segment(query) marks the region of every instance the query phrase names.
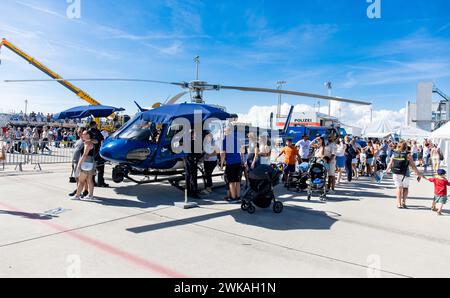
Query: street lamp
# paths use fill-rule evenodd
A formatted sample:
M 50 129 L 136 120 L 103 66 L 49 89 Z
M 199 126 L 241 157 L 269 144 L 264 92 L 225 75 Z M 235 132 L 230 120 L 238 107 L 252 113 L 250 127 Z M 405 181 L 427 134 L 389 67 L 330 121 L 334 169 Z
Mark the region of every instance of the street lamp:
M 282 99 L 282 95 L 280 92 L 278 99 L 277 116 L 277 118 L 281 118 L 281 111 Z M 284 81 L 278 81 L 277 84 L 277 88 L 278 90 L 282 90 L 284 85 L 288 82 Z
M 328 96 L 331 97 L 332 95 L 332 82 L 327 82 L 325 83 L 324 84 L 325 88 L 327 88 L 328 92 Z M 328 115 L 331 116 L 331 100 L 329 100 L 328 111 Z
M 199 70 L 200 60 L 200 56 L 196 56 L 194 59 L 194 63 L 196 64 L 196 79 L 198 82 L 199 78 Z

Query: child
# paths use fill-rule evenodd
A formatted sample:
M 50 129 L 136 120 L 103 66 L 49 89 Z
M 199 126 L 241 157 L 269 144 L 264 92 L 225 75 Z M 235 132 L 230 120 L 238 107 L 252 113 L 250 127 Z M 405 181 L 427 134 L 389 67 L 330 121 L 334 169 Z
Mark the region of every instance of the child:
M 286 147 L 283 148 L 276 159 L 277 161 L 281 156 L 285 155 L 285 164 L 286 166 L 284 172 L 284 181 L 287 185 L 289 182 L 289 178 L 292 173 L 296 171 L 296 164 L 298 160 L 301 160 L 298 149 L 294 146 L 292 140 L 287 138 L 286 143 Z
M 28 146 L 27 141 L 25 137 L 22 137 L 21 140 L 20 146 L 20 150 L 21 154 L 26 155 L 28 150 Z
M 437 172 L 437 176 L 434 178 L 428 179 L 424 177 L 422 177 L 430 182 L 434 183 L 435 187 L 435 195 L 434 200 L 432 206 L 432 211 L 437 212 L 440 217 L 442 214 L 443 208 L 444 206 L 447 202 L 447 186 L 450 186 L 450 182 L 446 179 L 445 174 L 446 176 L 446 171 L 440 168 Z M 436 209 L 436 204 L 440 204 L 440 208 Z

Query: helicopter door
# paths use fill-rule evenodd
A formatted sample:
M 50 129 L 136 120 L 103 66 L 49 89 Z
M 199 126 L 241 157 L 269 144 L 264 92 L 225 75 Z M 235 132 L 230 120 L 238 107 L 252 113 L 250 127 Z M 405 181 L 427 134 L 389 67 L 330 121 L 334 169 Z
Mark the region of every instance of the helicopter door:
M 164 137 L 161 138 L 158 153 L 155 159 L 158 159 L 158 163 L 178 159 L 184 157 L 184 154 L 178 154 L 173 151 L 172 145 L 173 139 L 176 135 L 182 131 L 182 127 L 178 126 L 167 126 L 163 133 Z M 176 145 L 183 146 L 181 139 Z

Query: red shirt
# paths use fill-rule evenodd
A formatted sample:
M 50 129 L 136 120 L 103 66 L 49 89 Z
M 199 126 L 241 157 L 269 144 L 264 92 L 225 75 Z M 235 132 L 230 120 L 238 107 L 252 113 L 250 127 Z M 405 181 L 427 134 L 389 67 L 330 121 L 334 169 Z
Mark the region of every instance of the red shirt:
M 435 195 L 438 196 L 447 196 L 447 186 L 450 186 L 450 182 L 446 179 L 438 178 L 433 178 L 428 180 L 433 183 L 434 183 L 435 187 Z

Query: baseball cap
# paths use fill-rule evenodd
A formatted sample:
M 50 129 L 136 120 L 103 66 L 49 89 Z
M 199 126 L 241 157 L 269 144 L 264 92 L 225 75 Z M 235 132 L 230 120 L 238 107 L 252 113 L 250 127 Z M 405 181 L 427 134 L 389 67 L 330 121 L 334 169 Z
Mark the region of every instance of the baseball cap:
M 446 171 L 442 169 L 439 169 L 437 172 L 437 174 L 441 176 L 446 175 Z

